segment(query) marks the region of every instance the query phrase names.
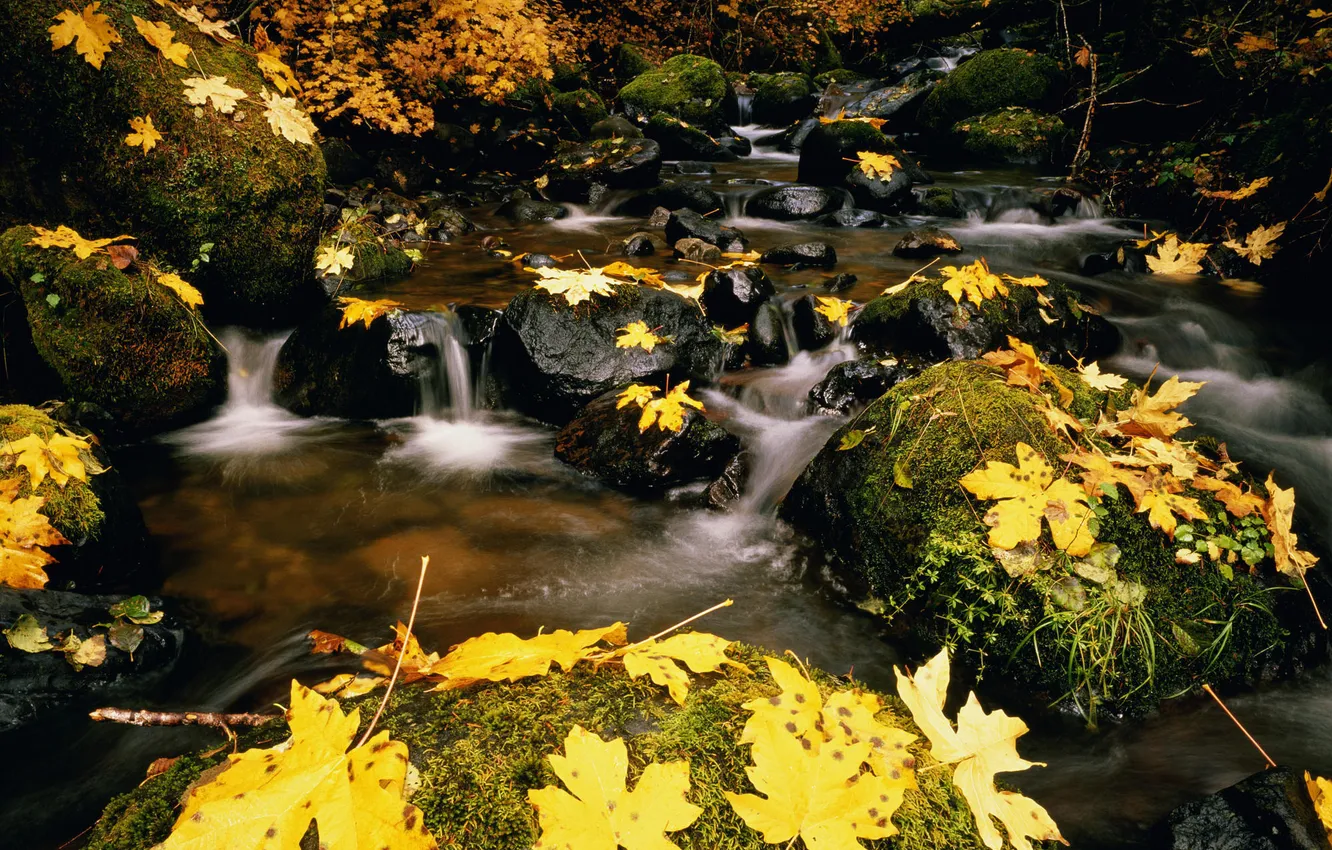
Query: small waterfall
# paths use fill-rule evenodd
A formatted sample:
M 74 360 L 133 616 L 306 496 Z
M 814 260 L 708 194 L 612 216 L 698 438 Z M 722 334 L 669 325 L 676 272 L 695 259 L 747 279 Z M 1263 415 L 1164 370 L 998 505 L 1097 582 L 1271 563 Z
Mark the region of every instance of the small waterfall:
M 419 328 L 423 348 L 432 348 L 436 354 L 433 368 L 425 370 L 421 377 L 421 411 L 423 415 L 435 418 L 447 418 L 459 421 L 468 421 L 474 418 L 477 390 L 472 381 L 470 360 L 467 349 L 468 337 L 458 315 L 452 311 L 422 313 L 423 321 Z
M 736 98 L 737 119 L 736 124 L 743 126 L 751 124 L 752 116 L 752 106 L 753 94 L 741 94 L 737 93 Z
M 1084 195 L 1079 200 L 1074 213 L 1074 218 L 1085 219 L 1101 219 L 1105 217 L 1103 204 L 1097 199 Z

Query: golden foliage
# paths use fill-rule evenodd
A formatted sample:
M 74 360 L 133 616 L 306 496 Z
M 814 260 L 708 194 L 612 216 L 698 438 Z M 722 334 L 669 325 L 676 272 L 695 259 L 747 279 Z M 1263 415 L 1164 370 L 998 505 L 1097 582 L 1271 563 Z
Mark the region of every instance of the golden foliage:
M 300 107 L 296 99 L 268 93 L 265 89 L 260 96 L 266 106 L 264 116 L 268 121 L 275 136 L 279 135 L 294 143 L 314 145 L 313 135 L 317 132 L 315 126 L 309 117 Z
M 149 44 L 157 49 L 163 58 L 181 67 L 187 67 L 187 58 L 190 53 L 190 47 L 186 44 L 174 41 L 175 32 L 168 24 L 148 21 L 136 15 L 132 17 L 137 30 Z
M 365 328 L 369 329 L 375 320 L 379 317 L 401 309 L 403 304 L 389 299 L 367 300 L 342 295 L 339 299 L 339 304 L 342 314 L 339 330 L 362 322 Z
M 26 244 L 46 249 L 53 248 L 61 248 L 73 251 L 76 257 L 81 260 L 87 259 L 95 253 L 108 253 L 107 246 L 122 240 L 133 239 L 133 236 L 126 235 L 94 240 L 86 239 L 71 228 L 61 224 L 54 231 L 38 226 L 32 227 L 37 235 Z
M 1000 501 L 985 514 L 984 521 L 990 526 L 989 543 L 995 548 L 1010 550 L 1024 542 L 1037 540 L 1040 536 L 1042 517 L 1048 525 L 1056 547 L 1075 557 L 1088 554 L 1095 539 L 1090 527 L 1091 510 L 1083 490 L 1065 478 L 1055 479 L 1053 469 L 1033 448 L 1020 442 L 1015 445 L 1019 466 L 997 461 L 988 461 L 984 469 L 977 469 L 962 478 L 960 484 L 980 499 Z
M 662 640 L 650 640 L 634 644 L 611 655 L 622 659 L 627 673 L 633 679 L 647 674 L 654 683 L 667 688 L 672 699 L 682 706 L 688 693 L 689 678 L 680 663 L 696 674 L 719 672 L 722 666 L 728 664 L 750 673 L 747 667 L 728 658 L 725 654 L 732 642 L 711 634 L 691 632 L 671 636 Z
M 1206 243 L 1181 242 L 1175 234 L 1168 234 L 1157 248 L 1156 255 L 1146 255 L 1146 262 L 1151 272 L 1159 274 L 1196 274 L 1202 271 L 1201 262 L 1210 246 Z
M 1257 265 L 1261 265 L 1263 259 L 1271 259 L 1278 248 L 1275 242 L 1284 232 L 1287 222 L 1280 222 L 1274 225 L 1258 227 L 1246 236 L 1242 244 L 1233 238 L 1222 243 L 1233 250 L 1242 257 Z
M 15 464 L 28 470 L 31 488 L 36 488 L 48 477 L 58 486 L 63 488 L 71 477 L 85 483 L 88 479 L 88 470 L 79 453 L 89 451 L 91 446 L 85 439 L 62 434 L 54 434 L 48 442 L 34 433 L 17 440 L 6 442 L 0 449 L 0 455 L 12 455 Z
M 638 424 L 640 433 L 644 432 L 655 423 L 660 430 L 678 432 L 684 429 L 687 412 L 686 407 L 704 410 L 704 404 L 687 394 L 690 381 L 682 381 L 660 398 L 656 397 L 659 388 L 636 384 L 632 384 L 618 396 L 617 410 L 636 403 L 642 410 Z
M 63 10 L 56 16 L 58 23 L 49 27 L 53 51 L 61 49 L 73 43 L 78 54 L 94 67 L 100 70 L 104 58 L 114 44 L 123 40 L 107 16 L 98 11 L 101 2 L 92 2 L 77 13 L 69 9 Z
M 659 336 L 649 327 L 645 321 L 639 320 L 617 330 L 616 348 L 628 348 L 639 347 L 649 353 L 653 351 L 656 345 L 667 340 Z
M 171 290 L 187 307 L 195 307 L 202 306 L 204 302 L 203 297 L 199 290 L 174 273 L 157 273 L 156 282 Z
M 45 498 L 39 496 L 17 497 L 18 482 L 14 480 L 0 480 L 0 585 L 24 589 L 41 589 L 49 579 L 43 568 L 56 560 L 42 548 L 71 542 L 50 524 L 48 518 L 37 511 L 45 504 Z
M 247 98 L 247 94 L 242 90 L 228 85 L 226 76 L 190 77 L 182 81 L 188 102 L 200 105 L 210 102 L 216 111 L 227 115 L 234 112 L 237 102 Z
M 137 116 L 129 119 L 131 131 L 124 139 L 125 145 L 141 147 L 145 154 L 153 148 L 163 137 L 153 124 L 151 116 Z
M 1047 285 L 1047 281 L 1038 276 L 1032 276 L 1019 278 L 1009 275 L 1000 276 L 991 272 L 983 256 L 971 264 L 963 267 L 945 266 L 940 270 L 944 278 L 943 289 L 954 298 L 955 303 L 959 303 L 964 294 L 977 308 L 986 300 L 1009 295 L 1008 284 L 1039 288 Z
M 849 315 L 851 310 L 857 306 L 854 302 L 838 298 L 834 296 L 817 296 L 817 305 L 814 312 L 822 314 L 830 323 L 839 327 L 846 327 L 850 320 Z
M 863 173 L 868 177 L 886 181 L 890 179 L 895 171 L 903 166 L 896 156 L 888 154 L 881 154 L 870 151 L 858 151 L 856 162 Z

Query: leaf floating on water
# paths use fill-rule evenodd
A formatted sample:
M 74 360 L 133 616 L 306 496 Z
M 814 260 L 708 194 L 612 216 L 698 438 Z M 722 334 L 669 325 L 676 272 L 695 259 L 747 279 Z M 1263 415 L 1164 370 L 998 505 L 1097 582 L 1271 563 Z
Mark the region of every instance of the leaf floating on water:
M 111 50 L 111 46 L 123 40 L 112 24 L 108 16 L 99 11 L 101 2 L 92 2 L 77 13 L 69 9 L 63 10 L 56 15 L 58 23 L 49 27 L 53 51 L 57 51 L 75 42 L 75 51 L 95 68 L 100 70 L 104 58 Z
M 1202 271 L 1201 262 L 1210 247 L 1208 243 L 1198 243 L 1180 242 L 1176 234 L 1168 234 L 1157 248 L 1156 255 L 1147 255 L 1145 259 L 1150 271 L 1157 274 L 1196 274 Z
M 1240 243 L 1232 239 L 1223 243 L 1242 257 L 1255 265 L 1260 265 L 1264 259 L 1271 259 L 1279 247 L 1275 242 L 1284 232 L 1287 222 L 1280 222 L 1276 224 L 1257 228 L 1246 236 L 1244 242 Z
M 368 330 L 377 318 L 399 311 L 404 306 L 400 303 L 389 299 L 382 299 L 371 301 L 347 296 L 338 298 L 342 313 L 339 329 L 347 328 L 360 322 Z
M 1056 547 L 1074 556 L 1086 555 L 1095 541 L 1088 522 L 1091 510 L 1083 490 L 1065 478 L 1055 478 L 1053 470 L 1037 452 L 1025 443 L 1018 442 L 1016 448 L 1019 466 L 997 461 L 987 461 L 985 468 L 976 470 L 961 479 L 961 485 L 980 499 L 1000 501 L 985 514 L 985 523 L 990 526 L 989 545 L 1011 550 L 1021 543 L 1040 538 L 1043 517 L 1048 525 Z

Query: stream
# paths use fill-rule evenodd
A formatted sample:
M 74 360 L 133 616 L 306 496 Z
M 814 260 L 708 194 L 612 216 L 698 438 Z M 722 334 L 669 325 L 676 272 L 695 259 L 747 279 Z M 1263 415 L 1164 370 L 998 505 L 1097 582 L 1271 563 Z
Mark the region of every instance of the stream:
M 304 634 L 319 627 L 375 646 L 410 608 L 420 555 L 432 558 L 416 628 L 424 647 L 438 649 L 492 629 L 530 635 L 540 628 L 583 628 L 625 619 L 638 638 L 730 597 L 736 605 L 711 615 L 701 627 L 727 637 L 795 652 L 817 665 L 890 690 L 899 656 L 876 620 L 852 606 L 813 554 L 772 515 L 785 490 L 843 420 L 805 415 L 803 398 L 832 365 L 855 354 L 849 343 L 797 355 L 788 366 L 730 375 L 703 400 L 724 412 L 753 458 L 753 473 L 736 510 L 719 514 L 693 508 L 683 493 L 648 502 L 610 491 L 553 460 L 553 429 L 482 405 L 456 323 L 444 314 L 421 330 L 441 353 L 438 369 L 424 381 L 419 415 L 378 424 L 297 418 L 269 400 L 273 366 L 283 337 L 230 329 L 218 333 L 230 353 L 230 397 L 211 420 L 130 450 L 121 458 L 159 550 L 164 579 L 152 592 L 185 602 L 199 613 L 206 637 L 226 647 L 195 648 L 147 707 L 240 710 L 265 707 L 283 696 L 292 675 L 311 683 L 346 663 L 308 655 Z M 1295 316 L 1244 286 L 1116 273 L 1091 279 L 1077 275 L 1079 257 L 1141 232 L 1142 224 L 1108 219 L 1092 201 L 1053 221 L 1030 208 L 1031 189 L 1057 186 L 1061 178 L 1018 169 L 955 172 L 924 159 L 939 185 L 957 187 L 973 209 L 965 220 L 936 220 L 965 246 L 957 264 L 984 255 L 998 271 L 1060 278 L 1077 287 L 1123 331 L 1124 346 L 1104 367 L 1142 379 L 1152 372 L 1210 382 L 1185 411 L 1260 473 L 1273 466 L 1298 491 L 1315 536 L 1332 540 L 1332 413 L 1326 345 L 1313 312 Z M 1088 731 L 1073 717 L 1026 718 L 1034 730 L 1020 742 L 1021 754 L 1050 764 L 1007 779 L 1047 807 L 1075 848 L 1134 847 L 1170 808 L 1262 769 L 1262 758 L 1210 700 L 1188 699 L 1169 704 L 1151 719 Z M 110 795 L 134 787 L 152 759 L 218 743 L 218 735 L 200 730 L 140 729 L 90 724 L 79 706 L 51 714 L 4 743 L 10 777 L 24 776 L 0 811 L 5 846 L 54 847 L 88 827 Z M 483 236 L 500 235 L 511 247 L 604 266 L 609 246 L 646 226 L 642 219 L 614 215 L 620 196 L 556 222 L 516 227 L 484 210 L 469 211 L 483 230 L 433 251 L 411 277 L 373 290 L 415 309 L 460 302 L 502 308 L 532 277 L 480 249 Z M 794 182 L 797 156 L 759 147 L 751 158 L 717 165 L 716 174 L 673 179 L 707 181 L 727 201 L 726 222 L 743 230 L 756 249 L 809 240 L 832 242 L 840 260 L 834 271 L 767 269 L 779 290 L 794 298 L 838 271 L 860 278 L 845 296 L 863 304 L 922 265 L 890 254 L 901 233 L 927 220 L 912 216 L 887 229 L 844 229 L 746 218 L 743 204 L 758 182 Z M 1296 681 L 1232 697 L 1227 702 L 1277 761 L 1332 775 L 1332 740 L 1324 720 L 1332 710 L 1332 678 L 1324 667 Z M 755 139 L 770 131 L 744 125 L 738 132 Z M 666 267 L 660 254 L 634 264 Z

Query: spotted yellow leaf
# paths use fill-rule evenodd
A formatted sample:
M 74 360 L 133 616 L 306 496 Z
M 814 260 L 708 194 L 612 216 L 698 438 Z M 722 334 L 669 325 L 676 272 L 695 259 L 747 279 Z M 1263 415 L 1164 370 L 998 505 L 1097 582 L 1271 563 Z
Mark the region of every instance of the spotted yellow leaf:
M 124 139 L 124 143 L 129 146 L 141 147 L 146 155 L 163 137 L 153 124 L 151 116 L 137 116 L 129 119 L 131 131 Z
M 999 501 L 985 514 L 984 521 L 990 528 L 988 541 L 991 546 L 1009 551 L 1024 542 L 1040 538 L 1043 518 L 1050 529 L 1055 546 L 1075 557 L 1087 554 L 1095 540 L 1089 526 L 1091 512 L 1086 495 L 1081 488 L 1064 478 L 1055 479 L 1053 470 L 1036 451 L 1020 441 L 1016 446 L 1018 466 L 998 461 L 988 461 L 984 469 L 977 469 L 961 479 L 961 485 L 980 499 Z
M 722 666 L 728 664 L 742 670 L 749 671 L 745 666 L 728 658 L 724 652 L 733 643 L 710 633 L 681 633 L 664 639 L 635 644 L 616 654 L 623 659 L 626 672 L 633 679 L 647 674 L 654 683 L 667 688 L 672 699 L 682 706 L 687 696 L 689 679 L 684 667 L 696 674 L 720 672 Z
M 459 688 L 480 681 L 514 681 L 531 676 L 545 676 L 553 663 L 567 672 L 578 662 L 597 652 L 596 645 L 602 642 L 622 646 L 626 640 L 626 626 L 618 622 L 607 627 L 575 631 L 559 630 L 541 634 L 529 639 L 522 639 L 511 633 L 488 633 L 468 640 L 452 648 L 431 670 L 432 676 L 442 679 L 436 690 Z
M 1176 514 L 1188 520 L 1206 519 L 1207 515 L 1195 499 L 1181 495 L 1184 486 L 1171 473 L 1151 476 L 1148 486 L 1139 500 L 1137 509 L 1137 513 L 1147 513 L 1150 524 L 1173 539 L 1177 525 Z

